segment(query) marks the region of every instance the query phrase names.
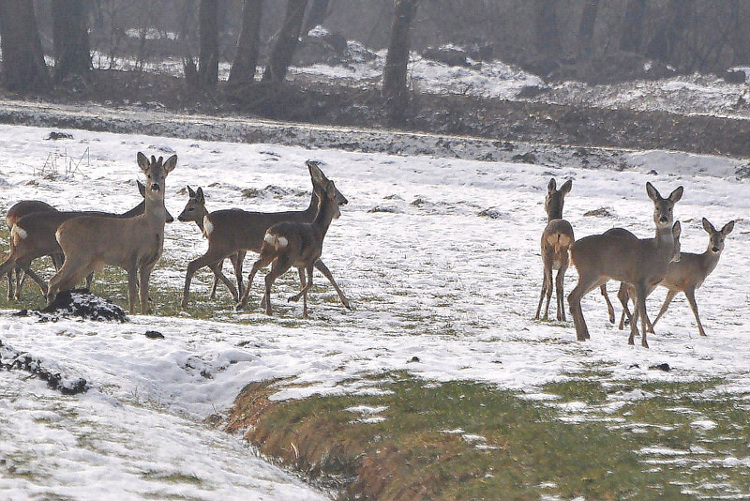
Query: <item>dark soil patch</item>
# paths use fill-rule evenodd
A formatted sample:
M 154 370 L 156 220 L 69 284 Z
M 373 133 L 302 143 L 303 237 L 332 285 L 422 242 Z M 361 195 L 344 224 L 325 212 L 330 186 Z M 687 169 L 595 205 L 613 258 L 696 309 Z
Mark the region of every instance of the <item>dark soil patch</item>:
M 660 148 L 710 154 L 728 154 L 738 156 L 750 156 L 750 120 L 703 116 L 686 116 L 663 112 L 644 112 L 546 104 L 460 96 L 414 95 L 405 120 L 397 128 L 401 130 L 475 136 L 500 140 L 544 142 L 644 149 Z M 205 114 L 250 116 L 325 125 L 360 127 L 391 128 L 382 97 L 377 90 L 325 84 L 306 80 L 299 75 L 296 81 L 275 89 L 259 83 L 250 87 L 231 87 L 224 83 L 210 91 L 200 91 L 187 86 L 184 79 L 141 72 L 97 70 L 86 86 L 67 84 L 37 98 L 55 103 L 99 103 L 116 107 L 122 106 Z M 0 97 L 13 99 L 18 96 L 0 93 Z

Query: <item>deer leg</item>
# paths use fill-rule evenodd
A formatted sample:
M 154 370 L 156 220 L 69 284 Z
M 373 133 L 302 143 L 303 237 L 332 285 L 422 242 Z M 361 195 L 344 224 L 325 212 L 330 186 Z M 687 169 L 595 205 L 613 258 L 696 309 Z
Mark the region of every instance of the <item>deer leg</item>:
M 301 267 L 297 269 L 299 275 L 300 283 L 300 291 L 299 293 L 288 298 L 288 302 L 297 302 L 302 296 L 307 286 L 307 282 L 305 274 L 305 269 Z
M 145 266 L 140 269 L 139 277 L 140 279 L 140 290 L 141 314 L 149 314 L 149 295 L 148 291 L 150 276 L 154 266 Z
M 545 321 L 548 317 L 549 296 L 551 296 L 552 276 L 551 263 L 544 262 L 544 270 L 543 283 L 538 306 L 536 314 L 534 319 L 539 319 L 542 307 L 545 297 L 547 297 L 547 307 L 544 314 L 543 318 Z
M 620 301 L 623 308 L 619 325 L 619 330 L 624 330 L 625 318 L 627 317 L 629 322 L 633 322 L 632 316 L 628 306 L 628 302 L 630 299 L 630 295 L 627 284 L 621 282 L 617 297 Z
M 212 285 L 210 291 L 209 299 L 213 300 L 216 296 L 216 291 L 219 280 L 219 276 L 218 273 L 223 273 L 223 261 L 215 264 L 216 265 L 211 265 L 211 269 L 214 274 Z
M 230 280 L 223 273 L 222 268 L 223 260 L 211 266 L 211 268 L 214 274 L 214 281 L 213 281 L 211 298 L 215 298 L 215 294 L 216 286 L 219 280 L 226 286 L 232 296 L 235 303 L 239 300 L 239 295 L 237 290 Z
M 246 255 L 246 251 L 242 250 L 238 250 L 234 255 L 230 256 L 230 260 L 232 264 L 237 282 L 237 286 L 238 294 L 242 295 L 244 291 L 242 275 L 243 269 L 243 263 Z
M 648 348 L 647 337 L 647 325 L 646 304 L 645 302 L 647 294 L 647 290 L 644 284 L 638 283 L 640 284 L 636 284 L 636 310 L 631 327 L 631 337 L 630 341 L 637 332 L 637 319 L 640 318 L 641 324 L 641 339 L 643 347 Z
M 129 313 L 134 316 L 135 312 L 135 306 L 138 299 L 138 288 L 137 284 L 138 280 L 138 272 L 137 268 L 133 263 L 126 269 L 128 277 L 128 287 L 129 309 Z
M 276 279 L 288 270 L 291 266 L 291 262 L 283 256 L 280 256 L 274 260 L 270 271 L 265 278 L 265 304 L 266 314 L 270 316 L 272 315 L 272 310 L 270 298 L 270 294 L 271 288 Z
M 578 341 L 584 341 L 591 338 L 582 312 L 581 304 L 581 300 L 583 296 L 595 288 L 600 286 L 606 283 L 606 279 L 595 277 L 588 277 L 584 275 L 580 275 L 580 268 L 579 271 L 579 280 L 576 286 L 571 292 L 568 297 L 569 308 L 574 322 Z
M 189 291 L 192 278 L 195 272 L 199 269 L 205 266 L 211 267 L 214 263 L 221 262 L 227 257 L 223 255 L 209 248 L 207 252 L 203 255 L 189 263 L 187 269 L 181 305 L 182 308 L 187 308 L 189 297 Z
M 342 303 L 347 309 L 351 310 L 350 304 L 348 300 L 334 279 L 330 271 L 327 267 L 322 261 L 321 259 L 316 260 L 314 265 L 329 281 L 332 285 L 336 291 Z
M 557 319 L 560 321 L 566 321 L 566 317 L 565 312 L 563 296 L 564 296 L 564 276 L 567 269 L 567 263 L 563 263 L 560 268 L 557 274 L 556 279 L 556 283 L 557 315 Z M 549 305 L 549 299 L 548 302 Z
M 14 280 L 12 271 L 7 272 L 7 281 L 8 285 L 7 298 L 9 301 L 13 299 L 14 295 Z
M 313 273 L 314 263 L 307 267 L 308 280 L 307 284 L 303 290 L 303 318 L 308 318 L 307 295 L 307 291 L 312 287 L 313 283 Z
M 668 289 L 668 291 L 664 301 L 656 318 L 653 322 L 651 326 L 655 326 L 656 324 L 666 311 L 674 298 L 679 292 L 679 291 Z
M 239 311 L 246 305 L 251 287 L 255 276 L 259 269 L 266 266 L 271 263 L 272 259 L 267 256 L 261 255 L 256 261 L 253 265 L 251 271 L 248 276 L 248 281 L 247 285 L 244 290 L 240 300 L 236 306 L 236 310 Z
M 615 314 L 614 309 L 607 292 L 606 284 L 602 284 L 600 288 L 601 295 L 603 296 L 607 306 L 610 324 L 615 324 Z
M 87 266 L 85 263 L 73 262 L 73 259 L 67 259 L 60 269 L 50 281 L 47 291 L 47 306 L 51 305 L 60 290 L 70 290 L 86 276 L 94 267 L 92 262 Z M 26 273 L 30 273 L 29 268 Z
M 704 330 L 699 316 L 697 304 L 695 297 L 695 288 L 687 288 L 684 292 L 696 319 L 698 325 L 700 336 L 707 336 Z

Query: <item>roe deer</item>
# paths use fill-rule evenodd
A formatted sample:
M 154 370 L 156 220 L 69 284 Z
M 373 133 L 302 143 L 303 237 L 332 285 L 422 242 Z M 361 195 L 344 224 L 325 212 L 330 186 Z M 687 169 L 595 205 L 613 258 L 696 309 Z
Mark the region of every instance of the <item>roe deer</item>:
M 20 268 L 38 284 L 45 296 L 48 292 L 48 287 L 44 280 L 29 268 L 34 259 L 50 255 L 58 271 L 64 260 L 63 252 L 56 238 L 56 232 L 60 225 L 66 221 L 85 216 L 103 216 L 121 218 L 127 218 L 144 213 L 145 201 L 141 201 L 137 206 L 122 214 L 116 214 L 98 211 L 59 211 L 35 212 L 22 217 L 14 225 L 11 230 L 10 247 L 10 254 L 0 267 L 0 275 L 15 268 Z M 140 194 L 145 198 L 145 186 L 137 182 Z M 91 274 L 85 279 L 89 288 L 94 275 Z M 16 298 L 20 299 L 20 285 L 16 292 Z M 167 221 L 172 222 L 172 216 L 167 212 Z
M 56 237 L 65 255 L 65 263 L 50 282 L 47 299 L 48 305 L 53 302 L 58 291 L 72 289 L 80 280 L 91 272 L 106 265 L 112 265 L 124 268 L 128 274 L 129 301 L 130 313 L 134 315 L 139 277 L 141 313 L 146 314 L 148 310 L 148 287 L 151 271 L 163 253 L 164 229 L 168 214 L 164 202 L 166 177 L 176 167 L 177 156 L 173 155 L 164 162 L 162 156 L 157 160 L 153 155 L 150 162 L 140 151 L 137 155 L 137 163 L 147 177 L 145 197 L 145 209 L 142 214 L 127 218 L 96 216 L 86 216 L 68 220 L 57 229 Z
M 205 254 L 190 262 L 187 269 L 182 301 L 182 307 L 187 308 L 191 280 L 195 272 L 204 266 L 211 266 L 240 251 L 260 252 L 266 230 L 275 224 L 286 221 L 297 222 L 310 222 L 314 220 L 318 211 L 319 200 L 314 188 L 310 203 L 306 210 L 268 213 L 246 211 L 239 209 L 218 210 L 205 215 L 203 219 L 203 231 L 208 240 L 209 247 Z M 349 302 L 334 279 L 330 271 L 320 259 L 313 264 L 332 284 L 344 306 L 351 310 Z M 315 177 L 325 177 L 316 161 L 308 160 L 306 163 L 315 187 Z M 241 297 L 244 290 L 241 276 L 242 267 L 240 262 L 238 273 L 238 287 Z M 337 190 L 336 199 L 339 205 L 347 204 L 346 198 Z M 300 281 L 304 280 L 304 272 L 300 269 Z
M 13 205 L 6 213 L 6 221 L 9 231 L 22 217 L 32 213 L 41 212 L 57 212 L 57 209 L 45 202 L 34 200 L 23 200 Z M 16 266 L 15 268 L 7 273 L 8 288 L 8 292 L 7 296 L 8 300 L 15 299 L 20 299 L 20 289 L 25 281 L 26 275 L 21 268 Z M 61 255 L 57 254 L 52 254 L 52 259 L 56 269 L 58 269 L 62 262 Z M 16 292 L 14 292 L 14 286 L 13 271 L 15 271 L 15 286 Z M 11 235 L 10 242 L 12 246 L 12 236 Z
M 578 272 L 579 281 L 568 297 L 568 301 L 579 341 L 584 341 L 590 337 L 581 308 L 581 298 L 593 289 L 604 284 L 609 280 L 618 280 L 634 287 L 635 291 L 636 306 L 634 315 L 637 319 L 641 312 L 642 331 L 641 336 L 642 346 L 648 347 L 645 324 L 645 300 L 648 289 L 662 280 L 666 274 L 670 262 L 673 258 L 675 240 L 672 227 L 674 206 L 681 198 L 684 190 L 681 186 L 676 189 L 665 200 L 649 181 L 646 185 L 647 194 L 654 203 L 654 220 L 656 227 L 655 239 L 639 239 L 630 234 L 626 235 L 615 229 L 603 234 L 587 236 L 575 242 L 571 248 L 571 259 Z M 631 325 L 629 344 L 634 344 L 634 337 L 638 332 L 635 320 Z
M 222 271 L 223 260 L 217 262 L 213 264 L 208 265 L 214 273 L 214 278 L 210 294 L 210 298 L 214 300 L 218 281 L 220 280 L 226 285 L 235 301 L 239 301 L 239 296 L 242 292 L 241 288 L 242 280 L 242 264 L 246 254 L 246 250 L 239 250 L 234 254 L 230 255 L 229 258 L 234 270 L 238 285 L 240 287 L 239 291 L 227 278 Z M 189 199 L 180 215 L 178 217 L 178 221 L 185 222 L 195 222 L 205 237 L 206 235 L 204 224 L 204 218 L 210 214 L 205 207 L 205 197 L 201 186 L 195 192 L 189 185 L 187 187 Z
M 551 179 L 548 185 L 548 191 L 545 201 L 545 210 L 548 216 L 548 223 L 543 232 L 541 242 L 541 254 L 544 267 L 544 275 L 543 284 L 535 319 L 539 318 L 545 294 L 547 300 L 543 320 L 547 319 L 552 290 L 552 270 L 559 270 L 555 282 L 557 301 L 557 320 L 566 321 L 564 302 L 564 276 L 569 264 L 569 248 L 575 240 L 573 228 L 569 222 L 562 218 L 564 203 L 564 197 L 572 190 L 572 180 L 567 180 L 557 191 L 555 179 Z M 601 292 L 607 304 L 611 322 L 614 322 L 614 310 L 606 292 L 606 288 L 602 284 Z
M 734 221 L 730 221 L 717 231 L 713 225 L 704 217 L 702 223 L 704 229 L 709 235 L 709 241 L 708 248 L 701 254 L 682 252 L 679 261 L 670 263 L 667 273 L 659 285 L 668 289 L 667 295 L 657 316 L 653 322 L 649 322 L 649 332 L 654 332 L 653 328 L 667 310 L 671 302 L 680 291 L 684 293 L 695 316 L 700 336 L 706 336 L 699 316 L 695 293 L 696 289 L 700 288 L 705 280 L 712 272 L 717 265 L 724 247 L 726 236 L 733 231 Z M 627 307 L 627 302 L 631 294 L 629 288 L 623 285 L 618 295 L 623 303 L 623 312 L 620 322 L 620 329 L 624 328 L 624 316 L 630 316 Z
M 272 314 L 270 295 L 271 287 L 275 280 L 293 266 L 307 273 L 307 281 L 303 280 L 301 292 L 289 298 L 289 301 L 298 301 L 301 296 L 303 300 L 303 317 L 308 318 L 307 293 L 313 283 L 313 268 L 320 259 L 322 252 L 323 241 L 332 220 L 340 216 L 340 206 L 347 203 L 346 199 L 340 200 L 341 195 L 336 188 L 334 182 L 327 179 L 319 169 L 311 170 L 315 189 L 319 198 L 319 206 L 317 215 L 311 223 L 291 222 L 281 222 L 270 227 L 265 233 L 259 257 L 248 276 L 248 284 L 236 309 L 241 309 L 247 302 L 249 292 L 255 275 L 259 269 L 270 264 L 273 266 L 265 278 L 265 289 L 264 302 L 267 316 Z

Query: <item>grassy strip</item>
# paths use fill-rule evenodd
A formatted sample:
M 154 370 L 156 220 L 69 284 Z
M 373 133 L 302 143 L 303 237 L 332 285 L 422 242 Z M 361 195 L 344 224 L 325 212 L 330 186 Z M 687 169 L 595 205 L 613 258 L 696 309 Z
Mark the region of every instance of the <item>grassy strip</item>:
M 228 431 L 248 430 L 245 435 L 261 452 L 296 468 L 325 485 L 340 488 L 343 498 L 392 499 L 537 499 L 542 496 L 583 497 L 590 499 L 670 499 L 750 492 L 749 466 L 730 466 L 724 459 L 748 457 L 746 404 L 736 396 L 717 393 L 710 398 L 700 397 L 719 383 L 715 381 L 686 384 L 653 383 L 644 388 L 652 397 L 603 408 L 609 397 L 629 391 L 626 383 L 606 384 L 591 379 L 552 384 L 544 390 L 560 397 L 553 405 L 523 399 L 512 393 L 472 382 L 429 383 L 399 372 L 372 382 L 383 394 L 364 396 L 318 396 L 302 400 L 272 401 L 267 398 L 278 389 L 275 382 L 248 385 L 239 396 L 228 424 Z M 572 420 L 565 403 L 587 402 L 584 418 Z M 347 409 L 362 405 L 373 408 L 388 407 L 373 416 L 385 419 L 368 421 L 368 416 Z M 699 419 L 717 424 L 708 430 L 694 425 Z

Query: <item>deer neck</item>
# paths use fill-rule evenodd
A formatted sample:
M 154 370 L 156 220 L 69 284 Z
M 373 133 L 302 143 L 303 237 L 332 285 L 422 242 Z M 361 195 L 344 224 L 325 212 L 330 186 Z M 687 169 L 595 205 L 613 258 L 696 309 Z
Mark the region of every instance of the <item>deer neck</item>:
M 313 190 L 308 208 L 304 211 L 309 217 L 308 221 L 313 220 L 319 211 L 319 207 L 320 203 L 319 198 L 315 190 Z
M 657 259 L 661 261 L 663 257 L 668 263 L 672 256 L 674 245 L 674 239 L 671 224 L 661 228 L 656 228 L 655 240 L 657 255 Z
M 146 196 L 145 205 L 144 218 L 150 226 L 163 229 L 166 223 L 166 209 L 163 197 L 155 199 Z
M 711 244 L 709 241 L 709 247 L 701 256 L 702 265 L 706 272 L 706 277 L 714 270 L 718 263 L 720 258 L 721 252 L 715 253 L 710 251 Z
M 204 229 L 204 220 L 205 216 L 209 215 L 208 211 L 203 206 L 202 210 L 200 210 L 196 220 L 194 221 L 201 231 L 202 233 Z
M 323 236 L 325 236 L 333 218 L 335 210 L 334 205 L 335 201 L 321 199 L 319 201 L 319 205 L 317 214 L 313 224 L 319 228 Z
M 563 219 L 563 214 L 562 207 L 552 210 L 548 211 L 548 222 L 549 222 L 556 219 Z

